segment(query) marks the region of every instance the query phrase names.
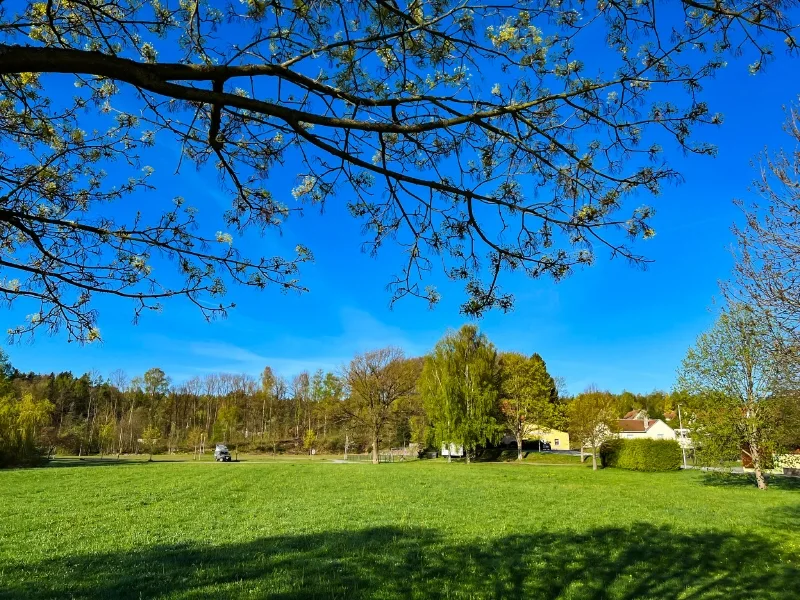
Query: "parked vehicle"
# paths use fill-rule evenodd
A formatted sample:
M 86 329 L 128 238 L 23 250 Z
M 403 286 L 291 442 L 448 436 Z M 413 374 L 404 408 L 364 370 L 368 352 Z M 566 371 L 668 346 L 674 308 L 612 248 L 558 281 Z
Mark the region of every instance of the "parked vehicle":
M 523 451 L 551 451 L 551 445 L 549 442 L 541 440 L 527 440 L 523 442 Z
M 217 444 L 215 448 L 214 455 L 215 461 L 222 462 L 231 462 L 231 456 L 229 451 L 226 445 L 221 444 Z

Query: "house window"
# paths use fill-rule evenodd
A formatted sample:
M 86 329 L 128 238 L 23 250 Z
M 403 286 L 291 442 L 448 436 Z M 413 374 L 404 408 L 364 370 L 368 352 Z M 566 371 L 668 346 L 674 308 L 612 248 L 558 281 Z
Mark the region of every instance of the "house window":
M 657 434 L 657 439 L 664 439 L 664 434 Z
M 560 441 L 557 437 L 555 440 L 554 438 L 554 444 L 555 446 L 559 446 L 560 445 Z
M 629 439 L 632 439 L 634 437 L 633 434 L 629 433 L 624 436 Z

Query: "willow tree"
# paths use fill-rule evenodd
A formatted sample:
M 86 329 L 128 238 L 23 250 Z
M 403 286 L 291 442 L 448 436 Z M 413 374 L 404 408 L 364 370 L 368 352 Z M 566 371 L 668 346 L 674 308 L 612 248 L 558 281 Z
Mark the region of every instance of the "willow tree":
M 796 0 L 680 0 L 674 3 L 561 0 L 488 1 L 418 0 L 294 1 L 258 0 L 51 0 L 21 0 L 0 6 L 0 293 L 8 305 L 23 304 L 29 317 L 8 331 L 16 339 L 38 329 L 65 330 L 70 340 L 89 341 L 99 338 L 96 296 L 111 295 L 131 300 L 135 317 L 173 297 L 187 297 L 209 319 L 227 312 L 226 289 L 233 282 L 261 289 L 303 290 L 298 269 L 313 256 L 303 244 L 284 257 L 241 254 L 236 247 L 245 231 L 276 232 L 289 215 L 330 201 L 343 205 L 364 225 L 366 249 L 376 253 L 387 241 L 405 251 L 397 269 L 387 277 L 393 300 L 414 295 L 435 304 L 440 294 L 426 281 L 435 264 L 465 286 L 464 312 L 473 316 L 493 307 L 509 310 L 514 300 L 500 285 L 504 270 L 562 279 L 577 266 L 592 264 L 599 251 L 641 264 L 645 259 L 633 242 L 653 235 L 652 208 L 643 205 L 638 192 L 658 193 L 664 183 L 680 177 L 667 161 L 668 150 L 709 156 L 715 148 L 696 139 L 696 126 L 721 123 L 722 118 L 703 101 L 702 84 L 725 65 L 726 53 L 752 56 L 751 70 L 758 71 L 775 51 L 769 41 L 797 49 L 791 12 Z M 231 204 L 221 215 L 197 215 L 197 198 L 168 198 L 154 190 L 153 165 L 169 170 L 195 168 L 221 185 Z M 173 164 L 155 146 L 179 148 Z
M 478 446 L 496 438 L 500 431 L 498 423 L 497 407 L 500 388 L 500 376 L 497 350 L 475 325 L 464 325 L 459 331 L 446 334 L 436 345 L 431 353 L 426 356 L 419 384 L 427 415 L 431 422 L 437 444 L 452 444 L 465 447 L 467 463 Z
M 43 453 L 41 449 L 37 447 L 38 439 L 37 432 L 49 423 L 54 407 L 52 403 L 45 399 L 35 399 L 31 393 L 25 393 L 20 397 L 10 394 L 0 395 L 0 467 L 38 461 Z

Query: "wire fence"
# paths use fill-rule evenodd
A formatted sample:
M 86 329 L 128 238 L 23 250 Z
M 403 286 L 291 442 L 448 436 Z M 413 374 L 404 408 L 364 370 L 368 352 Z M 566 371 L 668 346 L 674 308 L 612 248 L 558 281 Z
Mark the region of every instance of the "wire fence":
M 410 457 L 407 453 L 397 452 L 392 452 L 388 453 L 380 453 L 378 456 L 378 462 L 383 463 L 406 462 L 416 457 Z M 348 462 L 372 462 L 372 454 L 348 454 L 342 458 Z

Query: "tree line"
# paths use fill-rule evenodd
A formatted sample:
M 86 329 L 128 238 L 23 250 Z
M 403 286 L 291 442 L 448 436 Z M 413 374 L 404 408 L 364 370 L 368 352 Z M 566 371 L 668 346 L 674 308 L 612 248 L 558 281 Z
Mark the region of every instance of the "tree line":
M 574 399 L 566 393 L 563 382 L 551 375 L 542 356 L 499 351 L 475 325 L 468 325 L 446 334 L 426 357 L 408 357 L 398 348 L 384 348 L 359 354 L 337 372 L 303 372 L 288 379 L 267 366 L 259 375 L 216 373 L 176 382 L 157 366 L 133 378 L 120 369 L 109 374 L 21 373 L 4 356 L 0 373 L 0 463 L 9 464 L 36 460 L 42 454 L 97 455 L 189 452 L 197 456 L 212 449 L 212 444 L 225 443 L 238 451 L 279 453 L 312 451 L 332 453 L 371 452 L 376 463 L 381 449 L 413 447 L 422 450 L 450 442 L 464 447 L 469 461 L 481 447 L 497 443 L 506 434 L 514 436 L 521 454 L 522 442 L 532 426 L 569 430 L 569 405 Z M 670 395 L 660 391 L 642 395 L 627 393 L 609 394 L 617 417 L 634 408 L 643 408 L 656 417 L 671 411 Z

